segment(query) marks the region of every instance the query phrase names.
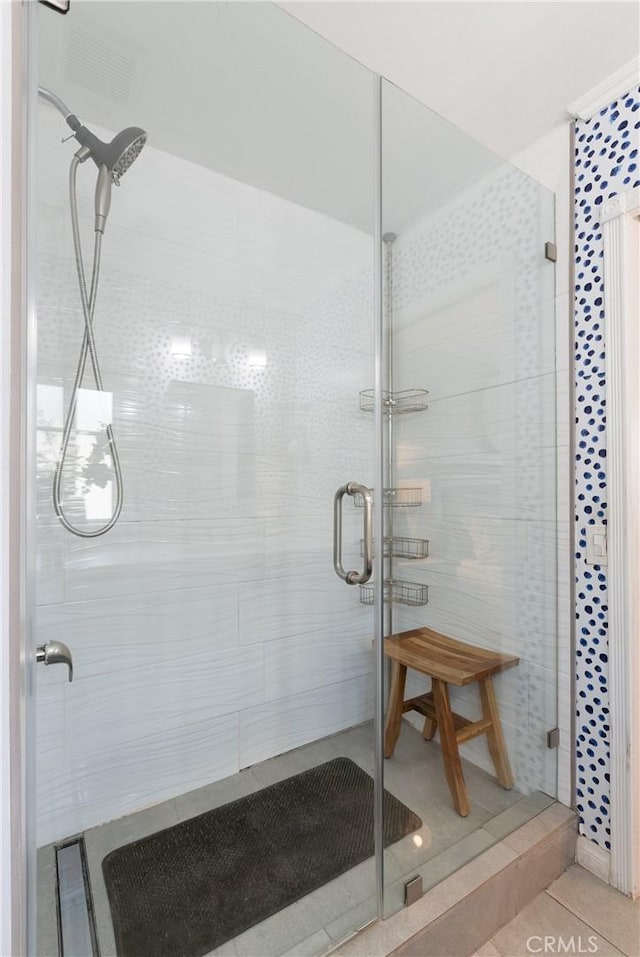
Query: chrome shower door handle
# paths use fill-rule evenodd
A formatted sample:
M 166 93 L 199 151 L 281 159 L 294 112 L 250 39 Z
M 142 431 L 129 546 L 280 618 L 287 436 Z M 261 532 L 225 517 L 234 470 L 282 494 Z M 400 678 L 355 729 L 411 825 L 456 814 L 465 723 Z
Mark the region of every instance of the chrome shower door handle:
M 371 578 L 373 563 L 372 515 L 373 505 L 373 499 L 371 490 L 365 486 L 355 482 L 351 482 L 338 488 L 334 497 L 334 531 L 333 564 L 337 575 L 348 584 L 365 584 Z M 363 498 L 363 542 L 364 567 L 361 572 L 355 570 L 345 571 L 342 562 L 342 501 L 346 493 L 354 498 L 357 494 Z
M 49 665 L 62 663 L 67 665 L 68 671 L 69 682 L 73 681 L 73 662 L 71 652 L 67 645 L 59 641 L 53 641 L 36 648 L 36 661 Z

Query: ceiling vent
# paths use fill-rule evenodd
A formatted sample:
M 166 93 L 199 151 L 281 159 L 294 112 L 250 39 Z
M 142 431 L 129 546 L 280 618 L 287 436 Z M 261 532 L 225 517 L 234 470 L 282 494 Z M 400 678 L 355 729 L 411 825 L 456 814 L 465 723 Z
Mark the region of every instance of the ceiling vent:
M 120 105 L 128 103 L 133 92 L 136 69 L 136 59 L 132 54 L 107 42 L 100 37 L 74 26 L 70 32 L 67 51 L 65 76 L 71 81 Z

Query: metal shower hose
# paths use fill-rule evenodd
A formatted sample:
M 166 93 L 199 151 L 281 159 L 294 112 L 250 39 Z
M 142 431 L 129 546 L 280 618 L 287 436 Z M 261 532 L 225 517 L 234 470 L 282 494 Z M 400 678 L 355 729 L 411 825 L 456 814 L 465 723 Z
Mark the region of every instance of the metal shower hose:
M 71 523 L 64 513 L 61 489 L 66 458 L 80 388 L 82 383 L 88 354 L 91 360 L 95 384 L 98 391 L 104 391 L 93 330 L 93 321 L 99 277 L 102 239 L 102 233 L 96 229 L 95 235 L 91 285 L 88 296 L 79 232 L 77 202 L 77 169 L 82 159 L 76 155 L 71 162 L 69 180 L 70 204 L 74 249 L 84 321 L 84 335 L 71 396 L 64 423 L 61 447 L 53 482 L 53 503 L 56 514 L 62 525 L 71 533 L 82 538 L 96 538 L 109 531 L 117 522 L 123 507 L 123 483 L 120 463 L 111 423 L 107 424 L 106 433 L 115 476 L 116 490 L 116 500 L 115 507 L 108 522 L 97 529 L 85 530 L 78 528 Z

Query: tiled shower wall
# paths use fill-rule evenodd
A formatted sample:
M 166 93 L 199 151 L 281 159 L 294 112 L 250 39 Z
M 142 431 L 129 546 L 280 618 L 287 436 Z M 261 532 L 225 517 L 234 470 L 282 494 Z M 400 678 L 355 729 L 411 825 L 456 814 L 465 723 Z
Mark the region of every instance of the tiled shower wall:
M 586 529 L 590 525 L 607 521 L 606 344 L 604 323 L 603 242 L 598 212 L 605 200 L 640 185 L 638 173 L 638 144 L 640 125 L 640 88 L 627 92 L 590 119 L 576 122 L 574 220 L 575 229 L 574 372 L 575 379 L 576 593 L 576 787 L 581 833 L 601 846 L 610 849 L 609 793 L 608 622 L 606 567 L 586 565 Z
M 394 630 L 425 625 L 484 647 L 519 656 L 518 666 L 494 679 L 517 787 L 556 794 L 556 752 L 547 748 L 546 733 L 556 722 L 556 540 L 556 454 L 556 388 L 554 267 L 544 256 L 544 243 L 554 236 L 553 195 L 518 170 L 510 167 L 492 175 L 438 212 L 401 235 L 393 245 L 394 331 L 394 389 L 429 388 L 429 410 L 395 419 L 396 484 L 422 488 L 422 508 L 393 508 L 394 533 L 430 539 L 430 557 L 425 561 L 394 561 L 394 577 L 428 584 L 430 604 L 421 608 L 394 607 Z M 452 690 L 452 703 L 461 713 L 473 717 L 480 714 L 477 687 Z M 490 770 L 493 766 L 483 737 L 464 746 L 465 755 Z M 424 693 L 428 681 L 414 674 L 409 683 L 412 694 Z
M 372 386 L 371 239 L 357 230 L 147 146 L 114 195 L 105 241 L 95 326 L 108 400 L 98 405 L 89 372 L 80 400 L 66 493 L 69 516 L 80 525 L 100 524 L 110 512 L 110 472 L 105 469 L 102 424 L 111 415 L 124 473 L 125 503 L 120 521 L 109 534 L 89 541 L 72 536 L 57 523 L 51 501 L 51 486 L 62 422 L 83 330 L 73 259 L 66 188 L 70 150 L 60 145 L 60 117 L 44 106 L 39 115 L 38 282 L 38 643 L 63 639 L 73 651 L 75 672 L 70 686 L 62 667 L 38 670 L 38 776 L 39 843 L 57 839 L 228 775 L 248 765 L 361 721 L 372 713 L 371 615 L 331 569 L 333 491 L 347 479 L 373 483 L 372 420 L 358 411 L 358 390 Z M 94 168 L 79 171 L 83 240 L 90 251 Z M 358 543 L 361 513 L 345 506 L 345 543 Z M 360 558 L 345 545 L 350 568 Z
M 86 542 L 65 533 L 53 515 L 50 491 L 63 410 L 82 333 L 65 192 L 68 155 L 59 147 L 57 118 L 43 109 L 40 126 L 39 269 L 39 641 L 64 639 L 73 649 L 77 676 L 70 687 L 60 669 L 39 670 L 40 842 L 50 841 L 179 793 L 364 719 L 371 713 L 371 615 L 331 569 L 331 510 L 333 491 L 348 478 L 372 483 L 372 420 L 358 411 L 357 392 L 371 384 L 371 239 L 346 226 L 148 147 L 115 194 L 106 240 L 95 328 L 125 476 L 125 507 L 121 521 L 107 536 Z M 429 388 L 430 411 L 398 420 L 398 482 L 423 487 L 424 507 L 396 513 L 396 531 L 431 539 L 431 559 L 400 568 L 401 574 L 430 584 L 430 605 L 417 611 L 394 610 L 397 628 L 422 623 L 522 657 L 519 667 L 496 681 L 518 787 L 554 791 L 554 755 L 545 748 L 545 733 L 555 717 L 555 481 L 553 269 L 540 253 L 553 228 L 551 197 L 515 170 L 482 183 L 452 206 L 402 235 L 395 245 L 396 388 Z M 89 389 L 81 401 L 80 481 L 66 486 L 70 515 L 83 524 L 86 501 L 99 519 L 107 510 L 99 422 L 107 416 Z M 358 543 L 360 513 L 345 507 L 345 543 Z M 89 223 L 94 178 L 81 169 L 81 206 Z M 482 740 L 467 748 L 471 760 L 490 767 Z M 466 714 L 478 707 L 473 688 L 457 703 Z M 346 559 L 354 568 L 360 558 L 347 548 Z

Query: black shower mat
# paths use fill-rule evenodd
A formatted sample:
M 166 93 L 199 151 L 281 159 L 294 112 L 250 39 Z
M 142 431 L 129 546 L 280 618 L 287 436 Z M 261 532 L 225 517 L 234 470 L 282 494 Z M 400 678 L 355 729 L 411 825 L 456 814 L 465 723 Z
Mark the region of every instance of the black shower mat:
M 118 957 L 200 957 L 373 855 L 373 779 L 348 758 L 338 758 L 111 852 L 102 864 L 112 915 Z M 384 792 L 385 847 L 422 826 L 420 818 L 388 792 Z

